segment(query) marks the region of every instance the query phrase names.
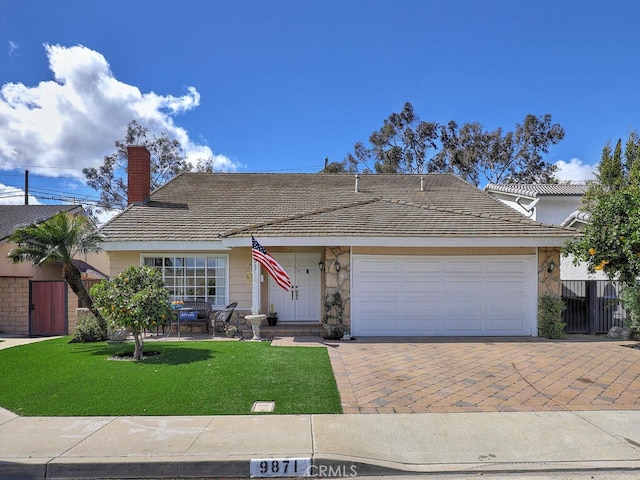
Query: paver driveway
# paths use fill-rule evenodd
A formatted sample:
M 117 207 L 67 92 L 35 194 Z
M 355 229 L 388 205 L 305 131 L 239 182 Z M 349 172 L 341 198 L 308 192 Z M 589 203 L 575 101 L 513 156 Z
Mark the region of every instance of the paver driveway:
M 348 342 L 328 342 L 329 350 L 345 413 L 466 412 L 640 409 L 640 349 L 627 347 L 635 342 L 610 342 L 552 341 L 533 339 L 378 339 L 370 337 Z

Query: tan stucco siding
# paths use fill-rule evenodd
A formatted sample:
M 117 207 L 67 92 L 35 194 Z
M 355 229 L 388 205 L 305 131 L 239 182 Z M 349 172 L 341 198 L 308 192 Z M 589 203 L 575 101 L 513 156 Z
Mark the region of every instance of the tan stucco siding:
M 440 255 L 444 256 L 459 255 L 534 255 L 537 250 L 533 247 L 479 247 L 475 248 L 463 247 L 397 247 L 393 248 L 387 247 L 352 247 L 352 254 L 383 255 Z
M 252 266 L 251 248 L 239 248 L 225 253 L 229 253 L 229 302 L 238 302 L 237 310 L 250 310 L 252 301 L 252 287 L 250 275 Z
M 29 262 L 24 262 L 16 264 L 12 263 L 7 257 L 8 253 L 15 244 L 9 243 L 0 244 L 0 275 L 6 276 L 27 277 L 31 277 L 31 280 L 62 280 L 62 271 L 60 265 L 45 265 L 38 267 Z
M 83 256 L 78 257 L 93 267 L 106 275 L 109 275 L 109 257 L 107 252 L 102 251 L 98 253 L 90 253 Z
M 130 265 L 140 265 L 140 252 L 130 251 L 121 251 L 117 252 L 109 252 L 109 277 L 112 278 L 116 276 L 123 271 Z

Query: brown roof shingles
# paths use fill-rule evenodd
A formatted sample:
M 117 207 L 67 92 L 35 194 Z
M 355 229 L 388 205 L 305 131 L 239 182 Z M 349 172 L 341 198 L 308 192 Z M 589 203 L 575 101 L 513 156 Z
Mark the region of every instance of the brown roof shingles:
M 0 205 L 0 241 L 10 235 L 18 228 L 24 227 L 36 223 L 40 223 L 46 221 L 60 211 L 71 211 L 82 208 L 77 205 Z
M 345 174 L 219 174 L 192 173 L 181 175 L 153 193 L 149 205 L 132 206 L 104 226 L 102 231 L 108 241 L 151 241 L 155 240 L 202 241 L 256 234 L 276 237 L 331 236 L 386 237 L 422 237 L 569 236 L 576 234 L 573 230 L 544 225 L 527 219 L 490 196 L 452 175 L 445 174 L 413 175 L 360 175 L 360 191 L 356 193 L 354 176 Z M 425 190 L 420 192 L 420 177 L 425 177 Z

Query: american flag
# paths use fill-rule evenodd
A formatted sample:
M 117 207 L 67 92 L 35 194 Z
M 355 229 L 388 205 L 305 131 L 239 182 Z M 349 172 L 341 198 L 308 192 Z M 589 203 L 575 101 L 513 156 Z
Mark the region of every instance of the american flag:
M 252 258 L 261 264 L 269 273 L 280 287 L 288 291 L 291 289 L 291 281 L 289 276 L 281 266 L 252 235 Z

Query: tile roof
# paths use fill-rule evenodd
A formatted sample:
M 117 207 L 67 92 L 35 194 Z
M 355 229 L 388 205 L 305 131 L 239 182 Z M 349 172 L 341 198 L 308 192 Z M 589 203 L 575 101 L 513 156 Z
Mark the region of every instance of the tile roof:
M 60 211 L 70 211 L 81 207 L 74 205 L 0 205 L 0 240 L 3 240 L 17 229 L 35 223 L 39 223 L 45 221 L 53 216 Z
M 353 174 L 187 173 L 180 175 L 153 193 L 149 203 L 139 206 L 132 206 L 103 226 L 102 231 L 108 241 L 208 241 L 220 238 L 246 237 L 252 234 L 276 237 L 321 237 L 328 236 L 379 237 L 512 237 L 535 236 L 563 237 L 575 235 L 575 231 L 542 224 L 526 218 L 487 194 L 452 175 L 446 174 L 404 175 L 360 174 L 360 191 L 356 193 Z M 420 177 L 424 177 L 425 191 L 420 191 Z
M 505 193 L 530 197 L 549 196 L 580 196 L 584 195 L 588 187 L 586 184 L 489 184 L 485 187 L 485 191 Z
M 561 224 L 562 227 L 572 226 L 577 223 L 585 224 L 589 223 L 591 214 L 589 212 L 578 210 L 573 211 Z

